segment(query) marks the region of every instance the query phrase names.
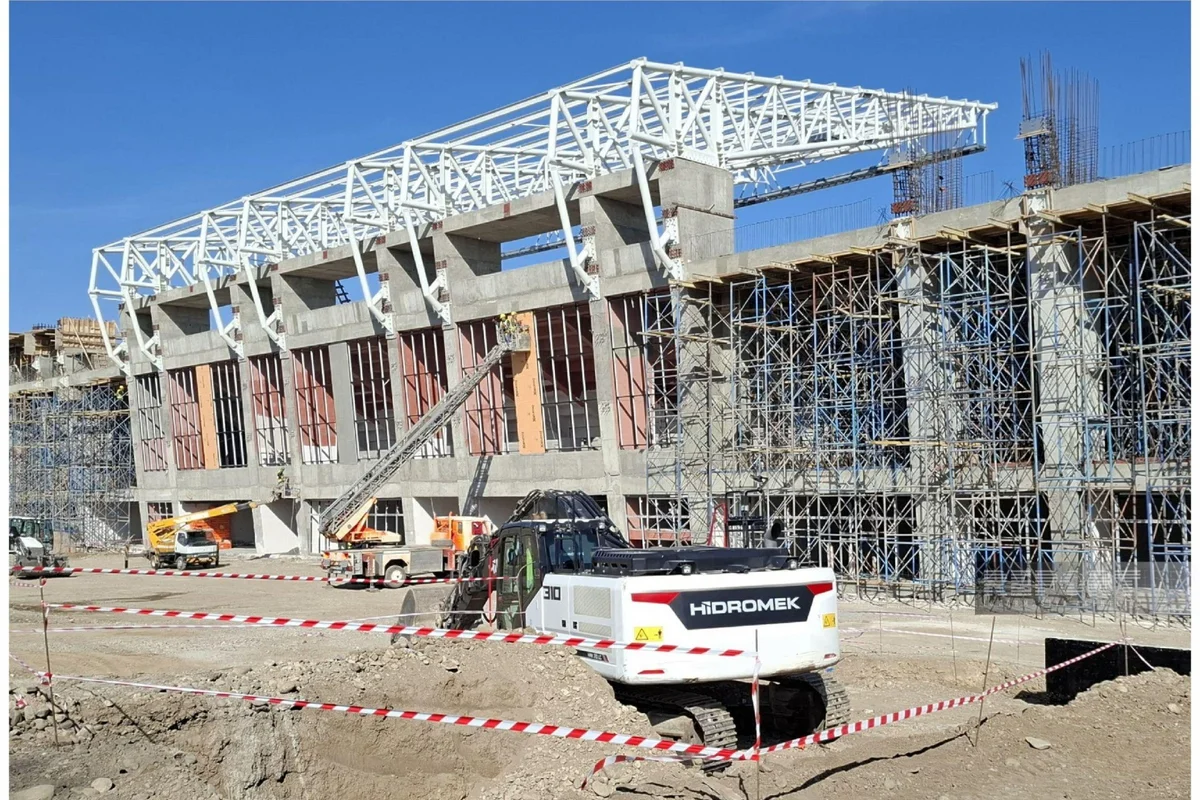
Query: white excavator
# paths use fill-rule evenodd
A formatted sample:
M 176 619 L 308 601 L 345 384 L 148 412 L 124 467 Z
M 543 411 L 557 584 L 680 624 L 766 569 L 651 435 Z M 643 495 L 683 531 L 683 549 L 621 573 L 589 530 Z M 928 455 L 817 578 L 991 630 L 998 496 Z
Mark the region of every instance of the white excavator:
M 645 711 L 662 735 L 717 747 L 738 747 L 738 719 L 752 719 L 748 683 L 758 668 L 763 729 L 786 739 L 848 722 L 849 704 L 846 692 L 828 670 L 840 660 L 835 577 L 831 569 L 804 567 L 784 549 L 692 546 L 634 549 L 591 497 L 581 492 L 535 491 L 519 503 L 511 519 L 490 536 L 475 538 L 465 560 L 467 571 L 447 601 L 441 625 L 466 629 L 482 623 L 506 630 L 522 629 L 628 642 L 652 642 L 744 651 L 748 657 L 695 656 L 657 651 L 578 647 L 578 655 L 613 685 L 616 697 Z

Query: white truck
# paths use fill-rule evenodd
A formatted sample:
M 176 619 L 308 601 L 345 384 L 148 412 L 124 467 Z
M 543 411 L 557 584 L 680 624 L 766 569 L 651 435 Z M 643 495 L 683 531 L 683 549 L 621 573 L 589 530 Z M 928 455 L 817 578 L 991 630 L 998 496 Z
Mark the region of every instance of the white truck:
M 349 583 L 349 579 L 376 579 L 389 586 L 398 587 L 409 577 L 415 575 L 440 575 L 450 572 L 455 564 L 452 550 L 431 545 L 395 546 L 380 545 L 368 547 L 323 551 L 321 563 L 329 578 L 332 586 Z

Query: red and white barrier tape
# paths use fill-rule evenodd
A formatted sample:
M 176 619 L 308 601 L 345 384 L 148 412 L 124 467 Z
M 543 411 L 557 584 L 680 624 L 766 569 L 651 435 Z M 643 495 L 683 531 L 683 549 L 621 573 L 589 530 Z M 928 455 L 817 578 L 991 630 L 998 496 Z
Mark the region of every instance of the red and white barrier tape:
M 1111 642 L 1051 667 L 1036 671 L 992 687 L 977 695 L 967 696 L 911 708 L 840 726 L 766 747 L 738 751 L 729 756 L 707 756 L 712 760 L 759 760 L 763 755 L 790 749 L 802 749 L 810 744 L 830 741 L 849 735 L 905 720 L 976 703 L 989 696 L 1069 666 L 1118 645 L 1118 642 Z M 594 766 L 591 774 L 581 783 L 584 789 L 589 780 L 611 763 L 622 763 L 639 760 L 639 756 L 622 756 L 603 759 Z
M 53 678 L 56 677 L 49 673 L 35 669 L 23 660 L 14 654 L 10 652 L 10 658 L 26 670 L 39 678 L 41 685 L 49 686 Z
M 165 624 L 161 625 L 120 625 L 98 626 L 81 626 L 58 628 L 49 628 L 44 632 L 51 633 L 64 633 L 119 630 L 124 631 L 135 630 L 181 629 L 185 628 L 196 629 L 238 629 L 243 626 L 233 624 Z M 43 629 L 17 629 L 8 631 L 12 634 L 43 634 Z
M 357 623 L 342 621 L 328 621 L 184 611 L 115 607 L 86 606 L 71 604 L 49 604 L 50 608 L 71 611 L 113 613 L 237 623 L 247 625 L 275 626 L 348 631 L 476 641 L 497 641 L 513 644 L 557 645 L 607 650 L 641 650 L 682 654 L 733 657 L 747 656 L 746 651 L 649 643 L 594 639 L 558 634 L 525 634 L 448 629 L 423 626 L 388 625 L 373 623 Z
M 9 586 L 14 586 L 18 588 L 31 589 L 39 588 L 40 583 L 35 581 L 23 581 L 12 577 L 9 582 Z
M 138 624 L 116 625 L 80 626 L 57 628 L 50 628 L 45 632 L 54 633 L 87 632 L 97 631 L 124 630 L 199 629 L 218 629 L 222 630 L 237 629 L 245 627 L 236 623 L 224 624 L 198 624 L 182 623 L 180 624 Z M 428 611 L 400 614 L 391 614 L 347 620 L 349 622 L 357 622 L 378 619 L 386 619 L 425 616 L 440 613 L 436 611 Z M 9 634 L 40 634 L 44 632 L 40 629 L 11 629 Z
M 1073 664 L 1115 646 L 1115 641 L 1051 667 L 996 685 L 980 694 L 909 709 L 838 727 L 761 749 L 757 747 L 748 751 L 712 747 L 591 729 L 498 719 L 328 703 L 316 703 L 304 700 L 111 679 L 56 675 L 57 680 L 130 687 L 256 702 L 295 708 L 337 712 L 355 715 L 406 719 L 467 727 L 510 731 L 584 741 L 595 741 L 672 753 L 678 757 L 609 756 L 597 763 L 584 785 L 607 765 L 639 760 L 680 761 L 682 756 L 698 757 L 713 760 L 759 760 L 764 753 L 803 747 L 810 743 L 827 741 L 914 717 L 975 703 L 988 696 Z M 35 670 L 10 652 L 10 657 L 43 680 L 50 679 L 49 674 Z
M 727 757 L 735 754 L 736 750 L 714 748 L 635 735 L 567 726 L 448 714 L 314 702 L 305 700 L 247 694 L 219 690 L 184 687 L 111 679 L 64 675 L 54 675 L 55 680 L 121 686 L 231 699 L 304 709 L 339 712 L 354 715 L 406 719 L 467 727 L 510 731 L 584 741 L 595 741 L 697 756 L 714 755 Z
M 234 573 L 201 571 L 142 569 L 60 567 L 25 567 L 20 570 L 25 573 L 33 572 L 62 575 L 75 574 L 95 574 L 205 578 L 237 579 L 294 582 L 306 582 L 329 583 L 333 585 L 351 584 L 396 585 L 403 586 L 433 584 L 446 584 L 462 582 L 470 579 L 456 577 L 442 578 L 408 578 L 398 584 L 379 578 L 336 578 L 328 576 L 306 576 L 248 573 Z

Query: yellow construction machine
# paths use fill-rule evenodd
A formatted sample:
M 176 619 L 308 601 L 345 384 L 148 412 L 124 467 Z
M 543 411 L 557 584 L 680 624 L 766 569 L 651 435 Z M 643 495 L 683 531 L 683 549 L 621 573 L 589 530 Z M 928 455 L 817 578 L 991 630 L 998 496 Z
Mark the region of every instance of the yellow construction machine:
M 145 554 L 154 568 L 174 567 L 179 570 L 201 564 L 219 568 L 219 543 L 210 528 L 194 524 L 213 518 L 231 514 L 256 507 L 258 503 L 252 502 L 233 503 L 152 522 L 147 527 L 149 545 Z

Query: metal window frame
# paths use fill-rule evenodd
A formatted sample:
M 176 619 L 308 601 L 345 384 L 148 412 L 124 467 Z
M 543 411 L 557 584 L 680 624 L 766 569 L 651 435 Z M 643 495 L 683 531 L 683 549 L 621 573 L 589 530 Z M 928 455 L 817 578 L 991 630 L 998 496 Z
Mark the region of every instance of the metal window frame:
M 499 455 L 517 451 L 519 447 L 511 353 L 506 353 L 489 375 L 484 378 L 468 398 L 464 407 L 464 426 L 469 454 L 473 456 Z M 458 325 L 461 369 L 464 376 L 473 370 L 497 342 L 497 318 L 467 321 Z
M 389 531 L 399 534 L 401 539 L 401 544 L 407 543 L 407 534 L 405 528 L 405 519 L 403 509 L 403 503 L 401 499 L 381 499 L 377 500 L 367 517 L 367 526 L 378 530 Z
M 610 298 L 608 306 L 609 338 L 612 355 L 614 415 L 618 448 L 630 450 L 644 450 L 648 444 L 649 418 L 647 400 L 650 389 L 651 359 L 646 350 L 656 343 L 665 344 L 662 338 L 648 338 L 644 328 L 646 312 L 646 294 L 634 293 Z
M 534 326 L 537 339 L 537 357 L 540 379 L 544 442 L 547 451 L 577 451 L 599 449 L 600 428 L 590 307 L 586 304 L 571 304 L 534 311 Z M 569 427 L 569 438 L 564 445 L 564 429 Z
M 173 506 L 170 501 L 163 501 L 159 502 L 153 501 L 147 501 L 147 524 L 174 516 Z
M 287 347 L 278 310 L 264 312 L 255 279 L 263 266 L 348 244 L 373 317 L 391 331 L 386 288 L 370 293 L 361 251 L 378 236 L 404 229 L 412 243 L 437 220 L 552 191 L 574 276 L 592 296 L 598 296 L 598 281 L 587 271 L 594 253 L 574 249 L 565 191 L 603 175 L 634 170 L 656 262 L 667 277 L 686 278 L 685 266 L 667 252 L 678 236 L 675 218 L 659 228 L 646 164 L 680 157 L 731 171 L 735 186 L 748 193 L 778 189 L 785 174 L 812 163 L 865 152 L 884 152 L 899 143 L 937 132 L 961 146 L 986 143 L 986 117 L 997 105 L 658 63 L 640 58 L 467 121 L 94 249 L 88 290 L 96 317 L 103 321 L 102 302 L 120 302 L 132 310 L 135 298 L 172 288 L 202 286 L 214 312 L 218 309 L 214 283 L 246 275 L 258 324 L 278 347 Z M 416 271 L 427 305 L 447 323 L 450 310 L 440 297 L 444 277 L 431 279 L 419 248 L 413 248 Z M 129 341 L 117 341 L 101 326 L 107 354 L 129 374 Z M 230 348 L 241 355 L 240 321 L 237 314 L 217 331 Z M 156 341 L 134 326 L 135 345 L 161 368 Z
M 631 542 L 638 540 L 643 547 L 656 546 L 665 546 L 678 544 L 678 518 L 688 519 L 687 498 L 679 500 L 675 497 L 667 495 L 626 495 L 627 525 L 628 537 Z M 673 506 L 677 501 L 682 503 L 682 513 L 676 511 Z M 658 521 L 657 525 L 647 526 L 646 521 Z
M 448 392 L 445 346 L 442 328 L 429 328 L 421 330 L 402 332 L 398 337 L 406 424 L 410 429 Z M 451 428 L 448 424 L 423 445 L 416 457 L 448 457 L 453 455 Z
M 218 456 L 218 467 L 223 468 L 245 468 L 248 464 L 246 446 L 243 401 L 239 367 L 237 361 L 225 361 L 209 365 L 212 378 L 212 397 L 215 425 L 215 434 Z
M 336 419 L 328 346 L 317 346 L 293 351 L 294 375 L 302 463 L 309 464 L 334 463 L 338 462 Z
M 147 375 L 135 376 L 134 387 L 136 407 L 135 422 L 139 450 L 141 454 L 143 471 L 151 472 L 168 470 L 167 446 L 167 429 L 163 417 L 163 398 L 161 381 L 159 373 L 152 373 Z
M 388 346 L 385 337 L 372 337 L 348 342 L 357 450 L 359 460 L 376 460 L 395 444 L 396 436 Z
M 199 400 L 196 387 L 195 367 L 188 367 L 168 371 L 168 380 L 171 416 L 171 426 L 175 454 L 176 468 L 180 470 L 204 469 L 203 440 L 200 424 Z
M 290 450 L 287 432 L 287 417 L 281 357 L 277 353 L 250 358 L 252 401 L 256 445 L 259 466 L 284 466 L 290 462 Z

